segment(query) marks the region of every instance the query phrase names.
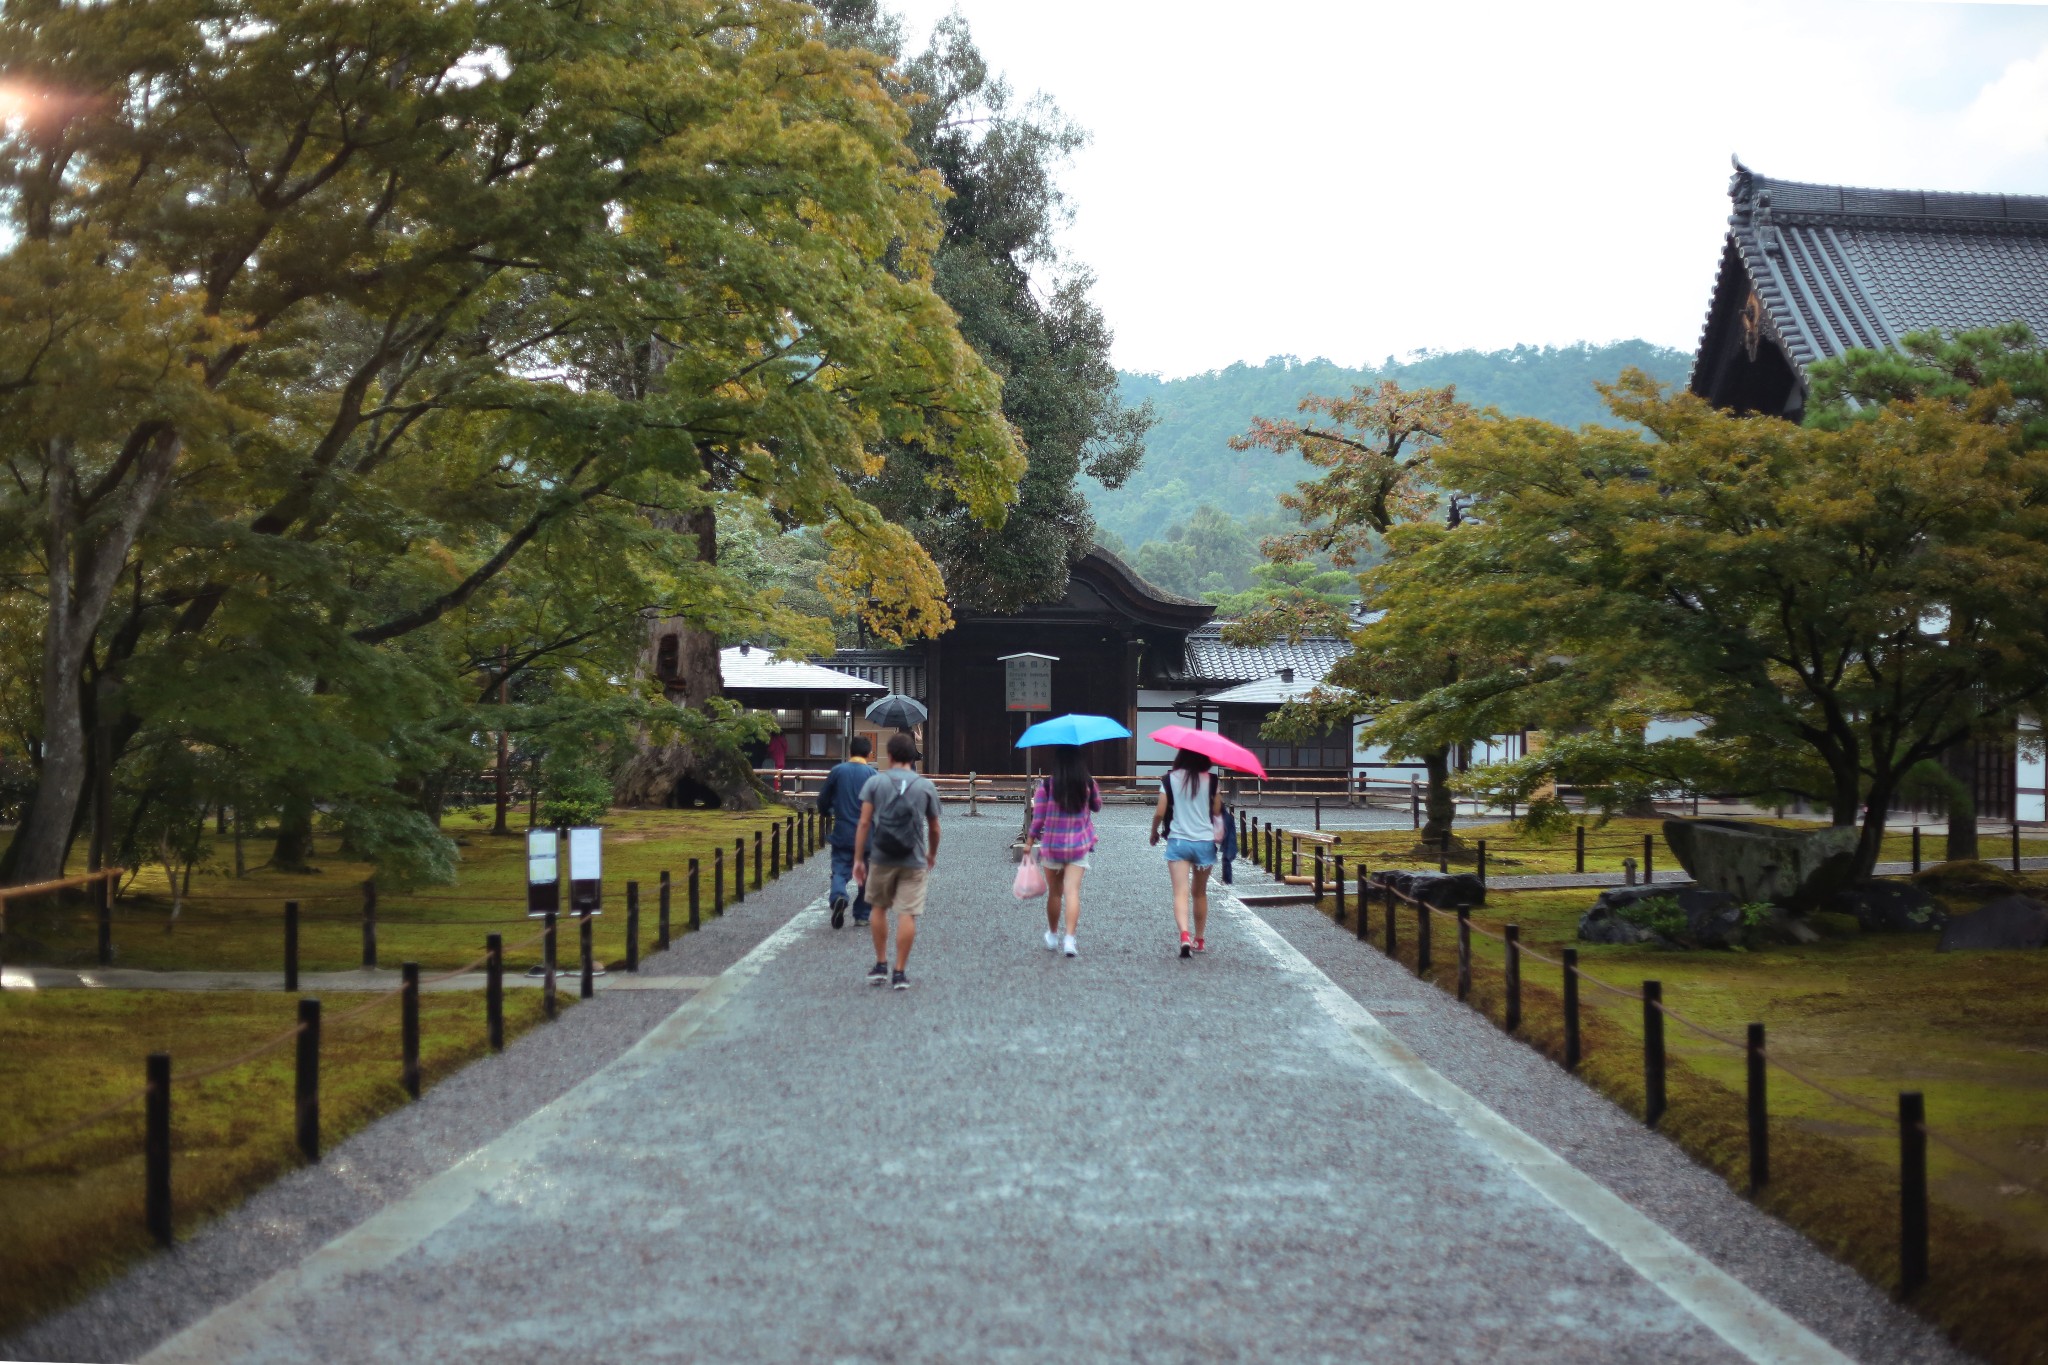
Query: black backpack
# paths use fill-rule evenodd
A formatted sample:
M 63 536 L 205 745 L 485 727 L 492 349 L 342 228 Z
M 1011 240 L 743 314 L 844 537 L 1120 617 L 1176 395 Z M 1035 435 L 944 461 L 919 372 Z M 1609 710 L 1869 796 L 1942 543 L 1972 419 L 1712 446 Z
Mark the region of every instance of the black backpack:
M 870 827 L 870 845 L 873 853 L 886 860 L 899 861 L 915 857 L 918 845 L 919 818 L 907 796 L 907 790 L 917 779 L 914 774 L 908 782 L 899 784 L 891 780 L 887 784 L 891 789 L 884 802 L 876 806 Z

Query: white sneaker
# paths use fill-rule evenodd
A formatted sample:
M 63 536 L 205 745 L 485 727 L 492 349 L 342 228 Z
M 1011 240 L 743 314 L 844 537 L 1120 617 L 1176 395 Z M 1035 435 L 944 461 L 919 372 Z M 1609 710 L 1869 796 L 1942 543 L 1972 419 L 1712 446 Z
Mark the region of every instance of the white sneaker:
M 1078 951 L 1075 936 L 1068 935 L 1063 938 L 1062 949 L 1066 957 L 1077 957 Z
M 1045 945 L 1048 950 L 1058 952 L 1061 946 L 1059 935 L 1051 930 L 1047 930 L 1044 936 Z

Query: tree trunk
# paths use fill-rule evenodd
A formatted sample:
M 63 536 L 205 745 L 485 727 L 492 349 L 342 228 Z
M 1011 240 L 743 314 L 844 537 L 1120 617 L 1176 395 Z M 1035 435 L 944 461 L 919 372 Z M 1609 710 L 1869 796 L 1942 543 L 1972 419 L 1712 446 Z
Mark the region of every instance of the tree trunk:
M 1427 779 L 1424 801 L 1424 822 L 1420 837 L 1422 843 L 1436 848 L 1452 836 L 1455 813 L 1455 802 L 1448 785 L 1451 766 L 1450 750 L 1444 749 L 1423 755 Z
M 510 795 L 510 755 L 509 732 L 501 723 L 497 733 L 497 749 L 495 779 L 495 814 L 493 835 L 509 835 L 508 814 Z M 507 705 L 509 696 L 509 674 L 508 651 L 501 649 L 501 668 L 498 686 L 498 705 L 502 708 Z
M 46 548 L 48 575 L 40 681 L 42 690 L 42 761 L 35 795 L 8 854 L 9 874 L 18 882 L 61 878 L 67 851 L 79 823 L 80 806 L 90 765 L 85 722 L 84 669 L 92 643 L 145 517 L 156 503 L 182 448 L 175 431 L 167 428 L 144 440 L 124 493 L 108 503 L 81 502 L 75 484 L 69 441 L 52 441 L 46 448 L 49 496 Z M 94 532 L 82 535 L 89 518 Z
M 1945 856 L 1948 861 L 1974 860 L 1980 857 L 1975 798 L 1978 781 L 1978 746 L 1974 737 L 1966 737 L 1942 755 L 1942 766 L 1956 782 L 1960 790 L 1951 796 L 1948 803 Z
M 295 795 L 286 799 L 280 812 L 271 865 L 283 871 L 306 872 L 313 853 L 313 802 L 304 795 Z
M 743 756 L 733 748 L 682 740 L 656 745 L 642 737 L 635 754 L 615 783 L 614 801 L 620 806 L 715 805 L 722 809 L 753 810 L 763 805 L 763 795 Z M 663 635 L 675 636 L 675 674 L 664 680 L 676 705 L 697 710 L 724 691 L 718 637 L 677 616 L 653 620 L 641 658 L 642 671 L 654 671 Z M 696 538 L 698 562 L 716 565 L 718 553 L 715 510 L 708 507 L 692 512 L 684 525 Z

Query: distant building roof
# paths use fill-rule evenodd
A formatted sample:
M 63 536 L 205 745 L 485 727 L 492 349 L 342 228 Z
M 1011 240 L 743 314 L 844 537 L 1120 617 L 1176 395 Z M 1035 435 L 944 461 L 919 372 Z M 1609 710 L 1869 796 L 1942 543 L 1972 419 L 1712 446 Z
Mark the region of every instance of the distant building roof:
M 881 694 L 887 689 L 872 681 L 805 661 L 776 659 L 770 650 L 757 647 L 736 646 L 721 650 L 720 661 L 725 691 L 839 691 Z
M 1277 674 L 1207 695 L 1201 699 L 1205 703 L 1250 704 L 1280 704 L 1298 700 L 1317 690 L 1323 680 L 1319 677 L 1309 678 L 1297 673 L 1291 678 L 1284 678 Z
M 1908 332 L 2025 322 L 2039 335 L 2048 337 L 2048 197 L 1865 189 L 1770 179 L 1738 163 L 1728 189 L 1733 206 L 1716 284 L 1690 381 L 1691 390 L 1720 405 L 1797 416 L 1803 411 L 1808 366 L 1853 349 L 1893 349 Z
M 1221 637 L 1221 622 L 1189 633 L 1186 644 L 1189 681 L 1197 683 L 1244 683 L 1277 675 L 1282 668 L 1293 668 L 1297 678 L 1311 685 L 1321 680 L 1338 660 L 1346 656 L 1352 648 L 1347 640 L 1330 636 L 1313 636 L 1291 643 L 1284 640 L 1261 646 L 1245 646 L 1226 643 Z

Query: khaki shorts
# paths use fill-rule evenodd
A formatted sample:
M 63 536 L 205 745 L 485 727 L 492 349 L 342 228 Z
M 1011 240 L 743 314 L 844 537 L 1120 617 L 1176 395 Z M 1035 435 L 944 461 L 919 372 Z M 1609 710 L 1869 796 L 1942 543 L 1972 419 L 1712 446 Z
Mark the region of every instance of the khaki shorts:
M 916 916 L 923 910 L 926 898 L 928 869 L 886 865 L 870 865 L 863 893 L 872 909 Z

